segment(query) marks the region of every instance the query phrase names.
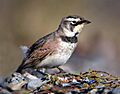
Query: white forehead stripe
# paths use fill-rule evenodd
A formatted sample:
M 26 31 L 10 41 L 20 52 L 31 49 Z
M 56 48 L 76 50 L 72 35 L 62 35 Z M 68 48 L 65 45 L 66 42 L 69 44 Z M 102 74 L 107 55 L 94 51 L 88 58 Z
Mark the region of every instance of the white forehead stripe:
M 76 18 L 67 18 L 68 21 L 76 21 L 76 22 L 81 20 L 78 18 L 74 19 Z

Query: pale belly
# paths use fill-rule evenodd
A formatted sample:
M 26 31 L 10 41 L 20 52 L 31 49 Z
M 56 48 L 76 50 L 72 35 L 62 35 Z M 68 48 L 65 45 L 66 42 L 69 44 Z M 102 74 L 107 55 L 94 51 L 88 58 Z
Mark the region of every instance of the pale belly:
M 57 49 L 56 53 L 50 56 L 49 56 L 38 64 L 38 67 L 43 67 L 46 68 L 44 67 L 49 68 L 60 66 L 64 64 L 65 64 L 72 54 L 76 46 L 76 44 L 75 44 L 61 43 L 61 46 Z

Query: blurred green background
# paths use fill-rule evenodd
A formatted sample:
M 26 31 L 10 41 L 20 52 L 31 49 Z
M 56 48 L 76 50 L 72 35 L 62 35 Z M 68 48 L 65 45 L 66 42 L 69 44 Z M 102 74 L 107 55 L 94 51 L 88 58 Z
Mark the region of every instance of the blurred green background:
M 100 70 L 106 71 L 112 74 L 116 75 L 120 75 L 120 20 L 120 0 L 0 0 L 0 75 L 3 76 L 9 75 L 11 73 L 16 70 L 16 69 L 20 64 L 22 60 L 22 53 L 20 49 L 20 45 L 25 45 L 29 46 L 33 43 L 39 38 L 47 34 L 48 33 L 53 32 L 58 26 L 62 17 L 70 15 L 79 15 L 84 17 L 92 22 L 90 25 L 86 26 L 80 36 L 79 40 L 79 44 L 75 52 L 72 56 L 71 58 L 65 66 L 62 66 L 65 70 L 71 72 L 86 71 L 90 68 Z

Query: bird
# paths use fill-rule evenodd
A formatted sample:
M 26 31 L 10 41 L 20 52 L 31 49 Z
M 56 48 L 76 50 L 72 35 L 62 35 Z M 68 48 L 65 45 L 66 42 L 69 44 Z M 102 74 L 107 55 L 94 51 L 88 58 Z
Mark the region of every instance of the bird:
M 25 55 L 23 60 L 21 64 L 16 71 L 17 72 L 22 73 L 23 70 L 28 69 L 47 69 L 56 68 L 60 69 L 59 65 L 60 66 L 63 65 L 68 61 L 75 49 L 78 43 L 78 39 L 81 32 L 84 26 L 92 22 L 80 16 L 76 15 L 70 15 L 68 16 L 63 17 L 58 27 L 55 31 L 50 33 L 45 36 L 44 36 L 36 41 L 33 45 L 28 48 L 27 47 L 25 52 L 24 50 Z

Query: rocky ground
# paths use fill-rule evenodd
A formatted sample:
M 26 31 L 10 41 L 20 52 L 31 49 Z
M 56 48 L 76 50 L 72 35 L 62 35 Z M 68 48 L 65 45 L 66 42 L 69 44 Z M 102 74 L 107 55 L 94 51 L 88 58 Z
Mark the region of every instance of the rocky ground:
M 55 74 L 40 74 L 43 76 L 36 76 L 32 74 L 27 73 L 27 72 L 23 74 L 15 73 L 13 74 L 9 77 L 1 84 L 0 89 L 0 94 L 120 94 L 120 78 L 118 77 L 116 77 L 108 73 L 103 71 L 89 70 L 90 71 L 79 73 L 81 74 L 73 74 L 64 72 Z

